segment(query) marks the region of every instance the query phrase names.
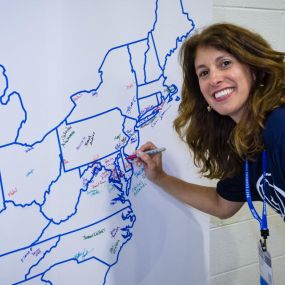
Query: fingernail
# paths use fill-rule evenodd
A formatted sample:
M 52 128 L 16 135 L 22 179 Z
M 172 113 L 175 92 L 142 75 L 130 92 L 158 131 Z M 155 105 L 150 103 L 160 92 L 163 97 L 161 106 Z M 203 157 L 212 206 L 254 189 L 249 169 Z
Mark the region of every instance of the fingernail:
M 140 157 L 142 153 L 143 152 L 139 150 L 138 152 L 137 150 L 137 156 Z

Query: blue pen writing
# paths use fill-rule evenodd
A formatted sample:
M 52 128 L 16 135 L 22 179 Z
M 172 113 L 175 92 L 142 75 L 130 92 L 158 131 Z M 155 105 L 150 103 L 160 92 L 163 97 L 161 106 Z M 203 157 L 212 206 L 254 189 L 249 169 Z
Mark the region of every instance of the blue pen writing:
M 158 148 L 149 150 L 142 152 L 150 155 L 151 155 L 160 153 L 166 150 L 166 148 L 162 147 L 164 148 Z M 129 160 L 131 160 L 139 157 L 139 154 L 133 154 L 129 156 L 126 158 Z

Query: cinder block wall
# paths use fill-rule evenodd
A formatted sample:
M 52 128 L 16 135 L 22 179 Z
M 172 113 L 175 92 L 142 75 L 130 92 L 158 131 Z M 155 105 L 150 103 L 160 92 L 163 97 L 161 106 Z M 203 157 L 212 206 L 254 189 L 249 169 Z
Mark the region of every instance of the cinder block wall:
M 257 245 L 259 238 L 259 226 L 257 221 L 252 218 L 247 205 L 244 205 L 240 212 L 231 219 L 221 221 L 215 218 L 211 218 L 210 241 L 210 285 L 222 285 L 259 284 L 259 274 Z M 213 0 L 213 22 L 230 22 L 245 26 L 263 35 L 271 44 L 276 49 L 285 51 L 285 0 Z M 275 285 L 285 285 L 285 224 L 279 215 L 270 210 L 268 219 L 270 231 L 270 236 L 268 242 L 269 250 L 273 258 L 273 265 Z M 261 208 L 261 203 L 256 203 L 260 214 Z

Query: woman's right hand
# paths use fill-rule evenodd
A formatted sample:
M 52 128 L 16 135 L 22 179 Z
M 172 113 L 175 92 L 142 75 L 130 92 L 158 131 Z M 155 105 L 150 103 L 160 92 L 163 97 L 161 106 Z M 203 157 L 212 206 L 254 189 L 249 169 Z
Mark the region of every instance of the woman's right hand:
M 158 148 L 151 142 L 147 142 L 140 147 L 137 152 L 138 158 L 138 163 L 142 162 L 144 166 L 144 168 L 145 174 L 148 179 L 156 184 L 158 184 L 161 179 L 167 175 L 164 171 L 162 167 L 162 153 L 151 155 L 144 153 L 144 151 L 155 149 Z

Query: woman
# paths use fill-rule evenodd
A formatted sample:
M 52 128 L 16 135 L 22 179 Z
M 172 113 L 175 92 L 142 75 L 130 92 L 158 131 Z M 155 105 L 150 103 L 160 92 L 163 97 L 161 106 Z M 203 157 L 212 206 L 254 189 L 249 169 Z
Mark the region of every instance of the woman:
M 162 168 L 161 155 L 146 155 L 143 151 L 156 148 L 151 142 L 144 144 L 139 150 L 140 161 L 144 164 L 145 173 L 149 179 L 180 200 L 200 210 L 220 218 L 229 218 L 237 212 L 246 200 L 245 189 L 245 167 L 249 165 L 247 181 L 251 192 L 252 200 L 262 200 L 265 192 L 267 201 L 284 219 L 285 215 L 285 68 L 284 58 L 285 53 L 274 51 L 262 37 L 241 27 L 230 24 L 215 24 L 189 38 L 182 47 L 181 56 L 184 79 L 182 90 L 182 98 L 179 108 L 179 114 L 174 122 L 174 126 L 179 135 L 188 145 L 194 156 L 194 163 L 201 168 L 201 173 L 205 176 L 212 179 L 219 179 L 216 188 L 202 186 L 186 182 L 167 174 Z M 267 158 L 262 159 L 262 154 L 266 149 Z M 262 170 L 262 160 L 267 168 Z

